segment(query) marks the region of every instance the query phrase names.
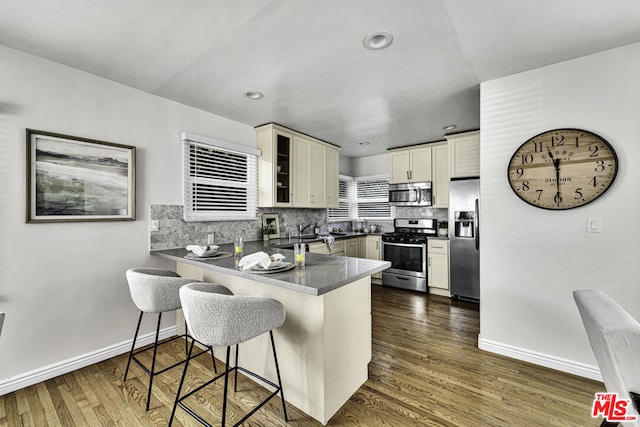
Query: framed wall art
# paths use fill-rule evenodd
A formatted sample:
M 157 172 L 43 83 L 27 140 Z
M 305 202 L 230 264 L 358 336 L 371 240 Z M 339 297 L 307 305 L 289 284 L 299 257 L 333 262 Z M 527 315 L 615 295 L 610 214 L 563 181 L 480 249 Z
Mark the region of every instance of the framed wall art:
M 131 146 L 54 133 L 27 129 L 26 133 L 27 151 L 27 223 L 48 222 L 97 221 L 135 221 L 135 147 Z
M 263 234 L 267 234 L 269 239 L 275 239 L 280 237 L 280 232 L 279 219 L 278 214 L 272 213 L 265 213 L 267 214 L 262 214 L 262 218 Z

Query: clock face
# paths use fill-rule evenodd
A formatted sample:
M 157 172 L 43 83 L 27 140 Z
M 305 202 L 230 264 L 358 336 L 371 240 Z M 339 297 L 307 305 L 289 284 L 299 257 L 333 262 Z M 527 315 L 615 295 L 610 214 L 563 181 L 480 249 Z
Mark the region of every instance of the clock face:
M 577 129 L 557 129 L 545 132 L 531 138 L 521 145 L 512 156 L 508 168 L 508 180 L 515 194 L 527 203 L 540 208 L 555 210 L 571 209 L 587 204 L 602 195 L 611 185 L 615 179 L 618 168 L 617 156 L 611 145 L 601 137 L 591 132 Z

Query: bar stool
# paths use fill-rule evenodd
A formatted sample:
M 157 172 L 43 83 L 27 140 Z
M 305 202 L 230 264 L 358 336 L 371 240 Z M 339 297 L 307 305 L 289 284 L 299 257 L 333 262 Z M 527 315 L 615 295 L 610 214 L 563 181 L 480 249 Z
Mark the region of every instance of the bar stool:
M 225 372 L 204 383 L 181 397 L 180 394 L 183 387 L 193 348 L 192 341 L 184 371 L 179 385 L 169 423 L 171 427 L 177 407 L 179 406 L 205 426 L 211 426 L 192 409 L 186 406 L 182 401 L 224 376 L 224 390 L 221 426 L 225 427 L 227 401 L 228 379 L 230 371 L 235 371 L 235 384 L 237 384 L 237 371 L 239 370 L 269 385 L 276 390 L 233 426 L 239 426 L 280 392 L 285 422 L 288 421 L 272 329 L 283 325 L 286 315 L 284 307 L 278 300 L 248 296 L 231 296 L 219 291 L 222 286 L 209 283 L 190 283 L 179 290 L 186 321 L 195 339 L 208 346 L 226 346 L 226 365 Z M 244 368 L 238 366 L 238 344 L 263 334 L 269 332 L 276 370 L 278 385 Z M 231 345 L 236 345 L 236 366 L 229 368 Z
M 141 367 L 144 372 L 150 376 L 147 397 L 146 410 L 149 410 L 153 380 L 155 376 L 184 363 L 186 359 L 160 370 L 156 372 L 156 358 L 162 313 L 176 310 L 181 308 L 179 289 L 186 284 L 192 283 L 193 279 L 182 278 L 176 273 L 172 271 L 154 268 L 134 268 L 127 270 L 126 275 L 132 300 L 139 310 L 140 314 L 123 379 L 126 381 L 132 359 Z M 157 327 L 153 347 L 144 348 L 134 351 L 141 323 L 144 313 L 158 313 Z M 141 362 L 136 355 L 152 349 L 153 353 L 150 369 Z M 185 354 L 188 349 L 188 342 L 190 338 L 185 321 L 185 334 L 176 336 L 159 345 L 165 344 L 179 338 L 185 338 Z M 215 358 L 211 350 L 212 358 L 215 372 L 217 373 Z M 205 353 L 211 349 L 197 353 L 193 358 Z M 224 288 L 228 294 L 233 294 L 228 289 Z M 223 294 L 225 290 L 220 290 Z

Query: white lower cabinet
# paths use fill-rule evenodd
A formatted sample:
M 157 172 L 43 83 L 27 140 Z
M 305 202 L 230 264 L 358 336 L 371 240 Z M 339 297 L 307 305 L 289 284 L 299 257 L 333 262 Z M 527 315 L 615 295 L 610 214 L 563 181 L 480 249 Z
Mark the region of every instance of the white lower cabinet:
M 329 249 L 329 247 L 326 243 L 322 242 L 310 243 L 309 246 L 309 253 L 315 253 L 331 255 L 336 255 L 345 256 L 345 244 L 343 240 L 336 240 L 333 245 L 333 249 Z
M 382 251 L 381 236 L 370 235 L 365 237 L 365 256 L 360 256 L 368 259 L 379 260 L 381 259 Z M 381 279 L 381 272 L 372 274 L 372 279 Z
M 344 240 L 345 244 L 345 256 L 352 257 L 363 257 L 359 255 L 359 238 L 352 238 L 350 239 L 346 239 Z
M 436 294 L 450 296 L 449 291 L 449 241 L 438 239 L 428 239 L 427 248 L 427 258 L 428 284 L 430 292 Z

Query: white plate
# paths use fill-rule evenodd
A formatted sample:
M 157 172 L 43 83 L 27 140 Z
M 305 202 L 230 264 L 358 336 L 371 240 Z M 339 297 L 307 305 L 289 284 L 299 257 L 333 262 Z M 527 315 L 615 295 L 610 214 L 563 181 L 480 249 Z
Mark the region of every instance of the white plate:
M 265 271 L 263 270 L 273 270 L 282 268 L 287 266 L 288 264 L 287 262 L 283 261 L 274 261 L 268 266 L 270 267 L 265 268 L 259 265 L 257 265 L 251 268 L 252 269 Z

